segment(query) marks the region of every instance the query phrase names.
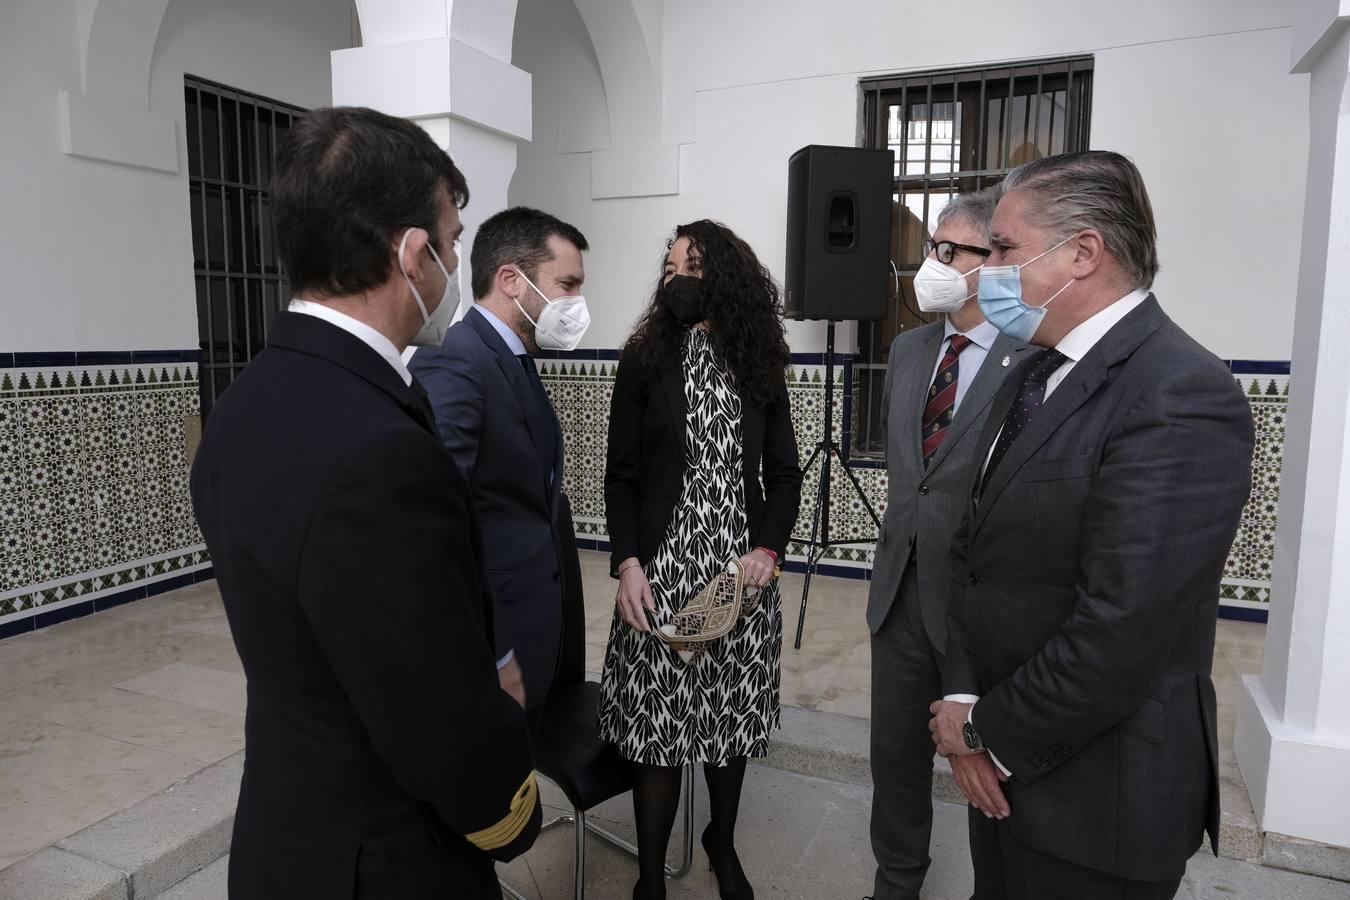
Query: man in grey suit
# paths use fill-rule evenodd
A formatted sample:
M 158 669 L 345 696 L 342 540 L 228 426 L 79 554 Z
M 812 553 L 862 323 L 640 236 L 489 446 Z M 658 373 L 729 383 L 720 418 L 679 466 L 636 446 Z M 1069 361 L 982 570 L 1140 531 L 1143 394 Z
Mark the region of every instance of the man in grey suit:
M 989 263 L 980 275 L 979 298 L 986 315 L 1001 331 L 1040 345 L 1006 380 L 976 447 L 984 465 L 951 551 L 955 562 L 944 688 L 970 697 L 933 703 L 934 742 L 954 761 L 958 780 L 972 804 L 971 842 L 979 900 L 1062 900 L 1104 897 L 1155 900 L 1173 897 L 1205 830 L 1216 843 L 1219 821 L 1216 703 L 1211 673 L 1220 578 L 1249 490 L 1254 437 L 1249 405 L 1225 365 L 1171 322 L 1149 290 L 1157 269 L 1156 232 L 1148 196 L 1137 168 L 1118 153 L 1090 151 L 1041 159 L 1009 173 L 994 219 Z
M 933 747 L 928 729 L 929 703 L 941 694 L 940 672 L 946 636 L 946 597 L 950 576 L 948 545 L 967 503 L 976 460 L 975 445 L 993 397 L 1026 346 L 1006 337 L 985 321 L 975 298 L 978 272 L 988 254 L 988 231 L 998 196 L 995 190 L 954 196 L 941 213 L 914 288 L 923 311 L 947 313 L 942 321 L 897 335 L 891 347 L 883 400 L 884 435 L 889 481 L 888 505 L 877 548 L 866 618 L 872 634 L 872 709 L 871 760 L 874 788 L 870 835 L 877 864 L 874 892 L 876 900 L 917 899 L 929 864 Z

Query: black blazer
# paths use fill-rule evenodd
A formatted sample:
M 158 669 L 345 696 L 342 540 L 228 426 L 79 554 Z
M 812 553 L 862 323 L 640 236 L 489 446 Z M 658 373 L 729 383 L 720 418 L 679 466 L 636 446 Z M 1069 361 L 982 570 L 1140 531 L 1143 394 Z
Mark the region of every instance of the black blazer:
M 1254 435 L 1249 404 L 1224 364 L 1175 326 L 1151 296 L 1112 328 L 1070 371 L 1008 450 L 954 538 L 955 576 L 951 601 L 944 692 L 980 694 L 972 716 L 975 729 L 1013 776 L 1005 787 L 1012 812 L 1007 825 L 1030 847 L 1098 870 L 1137 880 L 1179 879 L 1206 830 L 1217 843 L 1219 808 L 1216 699 L 1211 677 L 1220 579 L 1249 489 Z M 993 404 L 977 458 L 985 458 L 1023 380 L 1030 359 L 1010 375 Z
M 484 565 L 494 602 L 495 643 L 502 653 L 512 649 L 522 669 L 529 708 L 542 707 L 557 665 L 562 622 L 562 587 L 557 515 L 564 468 L 562 437 L 551 405 L 541 410 L 532 397 L 533 388 L 520 361 L 476 307 L 450 329 L 441 347 L 419 349 L 413 354 L 409 368 L 427 389 L 441 437 L 469 484 L 483 536 Z M 544 453 L 551 434 L 556 453 Z
M 617 567 L 625 558 L 636 557 L 645 565 L 652 558 L 667 529 L 682 489 L 685 466 L 686 412 L 683 363 L 678 355 L 655 369 L 633 361 L 622 361 L 617 371 L 611 403 L 605 483 L 606 514 L 611 551 L 611 575 L 617 576 Z M 742 397 L 743 477 L 751 548 L 762 545 L 782 557 L 798 514 L 802 478 L 786 383 L 782 384 L 775 400 L 765 405 Z
M 464 482 L 435 433 L 429 410 L 380 355 L 349 333 L 317 318 L 285 312 L 274 321 L 266 349 L 251 362 L 213 408 L 192 470 L 191 493 L 247 679 L 246 760 L 235 820 L 229 881 L 231 896 L 254 898 L 334 897 L 499 897 L 491 856 L 505 860 L 524 851 L 538 831 L 540 810 L 534 794 L 524 712 L 499 688 L 477 526 Z

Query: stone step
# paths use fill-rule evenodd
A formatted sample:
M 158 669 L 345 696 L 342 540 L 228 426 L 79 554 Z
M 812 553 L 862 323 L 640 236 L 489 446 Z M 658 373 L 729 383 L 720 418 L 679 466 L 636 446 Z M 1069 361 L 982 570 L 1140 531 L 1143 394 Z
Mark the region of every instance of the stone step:
M 782 730 L 773 736 L 768 755 L 760 764 L 829 780 L 870 786 L 870 720 L 836 713 L 808 710 L 784 706 L 781 715 Z M 1221 784 L 1221 805 L 1220 854 L 1230 859 L 1261 862 L 1265 848 L 1248 793 L 1243 784 L 1224 780 Z M 935 762 L 933 796 L 935 800 L 961 804 L 965 802 L 946 759 L 938 758 Z M 1309 870 L 1329 875 L 1325 865 Z

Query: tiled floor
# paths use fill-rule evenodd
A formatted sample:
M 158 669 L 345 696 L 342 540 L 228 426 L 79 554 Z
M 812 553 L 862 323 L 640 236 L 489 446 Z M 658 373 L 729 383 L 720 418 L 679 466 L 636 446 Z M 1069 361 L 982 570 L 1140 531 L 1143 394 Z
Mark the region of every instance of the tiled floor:
M 244 680 L 213 581 L 0 642 L 0 811 L 0 869 L 243 748 Z M 791 650 L 802 586 L 800 576 L 788 574 L 782 580 L 785 637 L 782 694 L 784 704 L 866 717 L 869 713 L 870 654 L 863 616 L 866 582 L 827 578 L 814 579 L 802 650 Z M 1231 749 L 1240 674 L 1260 671 L 1265 627 L 1222 620 L 1214 668 L 1226 778 L 1239 778 Z M 612 615 L 614 583 L 608 578 L 606 556 L 596 553 L 581 554 L 587 589 L 587 658 L 590 671 L 600 670 Z

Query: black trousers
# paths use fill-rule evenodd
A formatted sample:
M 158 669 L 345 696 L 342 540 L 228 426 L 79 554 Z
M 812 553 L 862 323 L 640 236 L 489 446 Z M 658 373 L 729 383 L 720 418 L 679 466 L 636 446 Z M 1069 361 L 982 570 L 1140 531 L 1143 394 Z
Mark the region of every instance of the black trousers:
M 1132 880 L 1092 869 L 1029 847 L 1013 834 L 1007 822 L 987 818 L 973 806 L 969 808 L 969 820 L 971 852 L 975 875 L 975 900 L 1172 900 L 1180 886 L 1181 879 L 1157 882 Z
M 917 900 L 930 862 L 929 850 L 932 825 L 932 784 L 935 749 L 928 729 L 930 704 L 941 697 L 940 656 L 928 637 L 922 621 L 915 566 L 911 563 L 901 580 L 894 605 L 879 631 L 871 637 L 872 693 L 871 740 L 871 765 L 874 788 L 870 825 L 871 842 L 877 865 L 873 895 L 876 900 Z

